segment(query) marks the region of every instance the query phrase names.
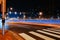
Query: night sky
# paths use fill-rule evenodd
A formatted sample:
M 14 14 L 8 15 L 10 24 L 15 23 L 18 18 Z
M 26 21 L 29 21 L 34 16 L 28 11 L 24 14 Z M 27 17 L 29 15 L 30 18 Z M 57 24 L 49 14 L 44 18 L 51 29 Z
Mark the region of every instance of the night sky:
M 11 1 L 7 1 L 7 6 L 10 7 L 11 6 L 17 9 L 27 10 L 34 9 L 40 9 L 41 7 L 41 1 L 37 0 L 39 1 L 35 0 L 27 0 L 29 1 L 25 0 L 17 0 L 13 1 L 15 0 L 9 0 Z
M 54 15 L 55 13 L 55 16 L 58 12 L 60 15 L 60 10 L 59 12 L 60 8 L 60 0 L 7 0 L 7 5 L 8 9 L 10 7 L 12 7 L 19 11 L 19 10 L 22 11 L 44 11 L 42 12 L 50 14 Z
M 53 1 L 54 5 L 55 6 L 60 7 L 58 4 L 60 4 L 59 0 L 12 0 L 7 0 L 7 7 L 11 7 L 10 6 L 14 7 L 18 9 L 30 9 L 35 8 L 33 9 L 38 8 L 36 9 L 41 8 L 48 8 L 49 6 L 49 2 L 51 6 L 52 2 Z

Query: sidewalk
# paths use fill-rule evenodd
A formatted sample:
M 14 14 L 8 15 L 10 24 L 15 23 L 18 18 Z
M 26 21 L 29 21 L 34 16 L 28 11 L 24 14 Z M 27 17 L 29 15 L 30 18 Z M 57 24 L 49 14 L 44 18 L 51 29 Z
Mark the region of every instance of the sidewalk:
M 5 31 L 5 35 L 3 36 L 2 34 L 2 30 L 0 30 L 0 40 L 25 40 L 23 38 L 19 36 L 15 33 L 11 31 Z

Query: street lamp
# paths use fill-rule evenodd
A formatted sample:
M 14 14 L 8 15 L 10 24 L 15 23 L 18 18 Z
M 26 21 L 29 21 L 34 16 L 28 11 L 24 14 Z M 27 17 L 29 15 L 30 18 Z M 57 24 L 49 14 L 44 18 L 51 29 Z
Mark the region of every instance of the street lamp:
M 6 15 L 8 16 L 8 12 Z
M 17 13 L 18 12 L 15 12 L 15 16 Z
M 13 9 L 11 6 L 10 10 L 12 11 Z
M 58 20 L 60 18 L 59 15 L 60 14 L 57 14 Z
M 10 10 L 9 14 L 13 13 L 11 12 Z
M 27 18 L 26 17 L 25 12 L 23 12 L 23 19 Z
M 39 12 L 39 19 L 42 17 L 43 13 L 41 12 Z

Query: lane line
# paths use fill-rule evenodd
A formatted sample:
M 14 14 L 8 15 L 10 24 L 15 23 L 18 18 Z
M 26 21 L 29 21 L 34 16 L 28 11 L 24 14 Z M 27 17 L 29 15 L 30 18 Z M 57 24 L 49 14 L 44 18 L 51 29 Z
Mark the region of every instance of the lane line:
M 19 33 L 20 37 L 21 36 L 26 40 L 37 40 L 28 35 L 24 33 Z
M 39 32 L 52 36 L 59 38 L 60 38 L 60 35 L 57 35 L 50 33 L 44 31 L 38 30 L 36 31 Z
M 50 31 L 52 30 L 42 29 L 45 31 L 52 32 L 53 33 L 60 34 L 60 32 Z
M 45 40 L 56 40 L 52 38 L 51 38 L 41 34 L 40 34 L 32 31 L 28 32 L 32 34 Z

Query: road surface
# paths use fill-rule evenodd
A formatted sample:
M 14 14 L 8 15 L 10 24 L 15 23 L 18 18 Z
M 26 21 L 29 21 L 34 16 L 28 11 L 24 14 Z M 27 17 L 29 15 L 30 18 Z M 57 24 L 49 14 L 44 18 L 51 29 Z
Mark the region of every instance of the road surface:
M 16 25 L 12 25 L 8 26 L 11 27 L 8 29 L 14 32 L 21 37 L 26 40 L 60 40 L 60 29 L 53 28 L 49 27 L 45 26 L 47 27 L 41 26 L 43 27 L 36 26 L 38 27 L 31 25 L 22 25 L 18 26 L 19 24 L 18 25 L 14 24 Z

